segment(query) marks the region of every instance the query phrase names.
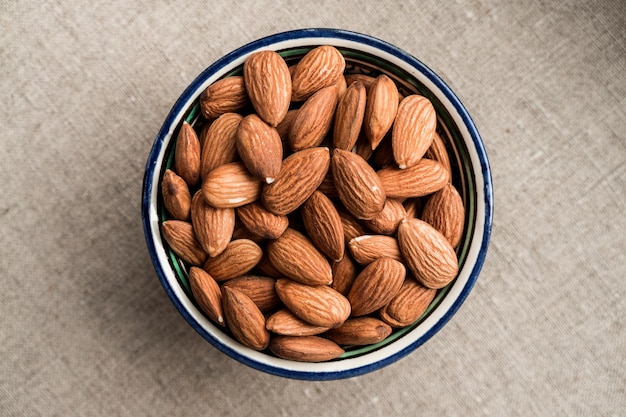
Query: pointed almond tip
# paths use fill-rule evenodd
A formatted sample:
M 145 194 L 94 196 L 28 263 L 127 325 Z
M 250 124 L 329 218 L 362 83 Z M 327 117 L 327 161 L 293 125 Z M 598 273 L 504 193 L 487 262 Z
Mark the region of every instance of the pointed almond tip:
M 407 167 L 407 165 L 405 164 L 399 164 L 398 167 L 400 169 L 406 169 Z

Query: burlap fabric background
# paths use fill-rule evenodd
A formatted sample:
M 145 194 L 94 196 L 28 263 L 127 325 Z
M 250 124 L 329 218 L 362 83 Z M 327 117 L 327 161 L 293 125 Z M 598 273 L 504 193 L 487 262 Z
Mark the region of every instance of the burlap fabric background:
M 442 1 L 254 1 L 25 1 L 3 0 L 0 6 L 0 277 L 0 416 L 345 416 L 356 415 L 383 416 L 619 416 L 626 410 L 626 267 L 626 3 L 620 0 L 548 2 Z M 438 73 L 466 104 L 484 138 L 493 171 L 495 207 L 492 241 L 482 274 L 465 304 L 445 328 L 410 356 L 373 374 L 335 382 L 303 382 L 266 375 L 233 361 L 205 342 L 179 315 L 160 286 L 147 253 L 140 218 L 140 194 L 145 161 L 161 123 L 179 94 L 203 69 L 226 52 L 264 35 L 301 27 L 338 27 L 366 33 L 386 40 L 416 56 Z

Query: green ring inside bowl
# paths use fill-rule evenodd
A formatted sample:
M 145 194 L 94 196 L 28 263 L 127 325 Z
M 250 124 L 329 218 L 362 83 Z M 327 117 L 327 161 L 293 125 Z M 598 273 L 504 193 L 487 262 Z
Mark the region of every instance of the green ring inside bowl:
M 474 222 L 476 215 L 476 186 L 467 149 L 460 132 L 445 108 L 437 98 L 421 83 L 405 71 L 375 56 L 356 50 L 338 47 L 346 61 L 346 73 L 360 73 L 374 76 L 383 73 L 395 81 L 401 93 L 405 95 L 418 93 L 428 98 L 432 103 L 437 113 L 438 121 L 438 132 L 446 146 L 450 160 L 453 183 L 461 195 L 465 208 L 465 229 L 460 242 L 456 249 L 460 271 L 464 265 L 474 231 Z M 445 287 L 437 291 L 436 296 L 422 315 L 411 325 L 395 330 L 384 340 L 376 344 L 358 347 L 347 347 L 344 354 L 335 360 L 359 356 L 379 349 L 401 338 L 425 320 L 446 296 L 454 282 L 454 280 Z M 189 286 L 187 267 L 167 246 L 169 260 L 177 278 L 188 297 L 195 302 Z M 276 51 L 290 64 L 294 63 L 315 46 L 301 47 Z M 174 151 L 179 128 L 177 128 L 165 152 L 166 159 L 159 177 L 159 183 L 166 169 L 174 167 Z M 182 119 L 194 126 L 201 119 L 198 99 Z M 159 190 L 157 211 L 161 222 L 169 219 Z M 223 76 L 242 75 L 242 65 Z

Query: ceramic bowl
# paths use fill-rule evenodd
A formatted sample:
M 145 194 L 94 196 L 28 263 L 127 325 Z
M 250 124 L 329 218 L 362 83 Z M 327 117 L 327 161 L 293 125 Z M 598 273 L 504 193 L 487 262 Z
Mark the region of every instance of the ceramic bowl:
M 445 82 L 417 58 L 386 42 L 367 35 L 337 29 L 304 29 L 275 34 L 249 43 L 227 54 L 206 68 L 185 90 L 173 106 L 157 135 L 147 161 L 142 194 L 142 216 L 147 246 L 158 277 L 167 294 L 184 319 L 208 342 L 227 355 L 244 364 L 263 372 L 289 378 L 308 380 L 326 380 L 353 377 L 377 370 L 397 361 L 409 354 L 433 336 L 452 318 L 473 288 L 485 259 L 490 237 L 493 207 L 492 186 L 489 164 L 483 143 L 475 125 L 465 107 Z M 190 292 L 185 265 L 167 248 L 160 231 L 160 223 L 167 218 L 160 196 L 160 181 L 165 170 L 173 164 L 173 151 L 178 131 L 184 120 L 194 124 L 201 118 L 198 104 L 201 93 L 211 84 L 222 77 L 241 73 L 242 65 L 248 55 L 263 48 L 278 51 L 288 63 L 296 61 L 312 48 L 321 44 L 333 45 L 341 51 L 346 61 L 346 73 L 355 72 L 373 75 L 385 73 L 395 81 L 403 94 L 418 93 L 430 99 L 438 114 L 438 131 L 446 144 L 452 167 L 454 184 L 460 192 L 466 208 L 466 227 L 457 251 L 459 262 L 459 273 L 455 280 L 439 291 L 428 309 L 414 324 L 395 332 L 379 344 L 348 350 L 338 359 L 321 363 L 307 363 L 280 359 L 265 351 L 255 351 L 241 345 L 224 329 L 215 325 L 199 310 Z

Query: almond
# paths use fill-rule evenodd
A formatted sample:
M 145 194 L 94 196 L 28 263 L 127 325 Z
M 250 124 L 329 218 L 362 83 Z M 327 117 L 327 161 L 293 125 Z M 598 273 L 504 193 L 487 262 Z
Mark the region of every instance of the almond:
M 424 206 L 422 213 L 422 219 L 431 225 L 446 237 L 454 248 L 459 244 L 463 233 L 465 221 L 465 212 L 463 202 L 461 196 L 453 185 L 449 183 L 431 196 Z
M 419 284 L 415 279 L 407 277 L 399 291 L 393 299 L 378 312 L 382 320 L 391 326 L 396 328 L 405 327 L 413 323 L 419 319 L 426 310 L 434 298 L 437 291 L 433 289 L 429 289 Z
M 289 310 L 285 308 L 276 312 L 269 317 L 266 322 L 266 327 L 270 332 L 281 335 L 292 336 L 308 336 L 320 334 L 328 330 L 327 327 L 313 325 L 300 319 Z
M 333 260 L 337 261 L 343 259 L 345 244 L 341 219 L 333 203 L 329 198 L 319 191 L 315 191 L 302 207 L 301 214 L 305 228 L 309 237 L 313 242 L 315 246 Z
M 373 165 L 378 168 L 382 168 L 393 165 L 394 167 L 396 164 L 394 159 L 393 150 L 393 146 L 391 138 L 389 134 L 387 134 L 380 143 L 371 157 L 371 161 Z
M 245 346 L 255 350 L 263 350 L 268 347 L 270 340 L 270 335 L 265 326 L 265 319 L 262 313 L 249 297 L 233 288 L 223 287 L 223 309 L 228 327 L 239 342 Z
M 198 184 L 200 176 L 200 154 L 201 152 L 199 139 L 195 131 L 191 125 L 185 121 L 182 125 L 178 134 L 176 144 L 174 159 L 176 173 L 185 180 L 189 187 L 193 187 Z
M 311 50 L 303 56 L 294 69 L 292 77 L 292 101 L 303 101 L 320 89 L 329 86 L 334 85 L 343 74 L 345 67 L 345 61 L 342 55 L 335 47 L 327 45 L 322 45 Z
M 398 261 L 388 257 L 381 257 L 371 263 L 363 269 L 356 278 L 348 295 L 348 299 L 352 308 L 352 315 L 356 317 L 372 313 L 387 304 L 397 294 L 401 287 L 406 275 L 406 269 L 404 265 Z
M 230 242 L 220 255 L 207 259 L 202 268 L 209 273 L 216 281 L 223 281 L 244 275 L 252 269 L 260 260 L 262 256 L 262 250 L 257 244 L 250 240 L 244 239 L 238 239 Z
M 233 162 L 221 166 L 215 169 L 208 174 L 202 185 L 202 192 L 205 199 L 209 204 L 217 208 L 233 208 L 242 206 L 255 201 L 260 197 L 262 188 L 261 180 L 251 174 L 241 162 Z
M 437 119 L 435 110 L 429 99 L 419 95 L 409 95 L 400 102 L 394 122 L 392 133 L 392 145 L 394 158 L 400 169 L 404 169 L 416 165 L 428 150 L 432 143 L 437 123 Z
M 344 240 L 347 245 L 354 238 L 368 234 L 370 232 L 367 228 L 362 225 L 349 213 L 344 209 L 337 209 L 342 223 L 342 227 L 344 232 Z
M 427 151 L 425 155 L 428 158 L 436 161 L 443 165 L 445 169 L 449 172 L 451 177 L 451 168 L 449 156 L 444 142 L 439 134 L 435 131 L 433 137 L 433 141 L 430 147 Z
M 394 167 L 389 167 L 381 169 L 377 173 L 382 183 L 385 194 L 391 198 L 407 198 L 424 196 L 439 190 L 448 183 L 450 179 L 449 172 L 439 163 L 430 159 L 422 158 L 417 164 L 409 168 L 401 169 Z
M 239 123 L 242 119 L 241 115 L 234 113 L 226 113 L 221 115 L 206 128 L 203 130 L 201 135 L 203 144 L 202 148 L 200 172 L 201 178 L 205 180 L 209 173 L 220 166 L 235 161 L 237 156 L 236 143 L 236 134 Z
M 283 150 L 280 137 L 276 129 L 265 122 L 254 113 L 243 118 L 238 126 L 236 134 L 236 145 L 238 153 L 249 172 L 269 184 L 274 181 L 280 170 L 283 156 Z
M 270 351 L 280 358 L 288 360 L 307 362 L 322 362 L 337 358 L 345 352 L 336 343 L 318 336 L 276 336 L 271 339 L 269 347 Z
M 164 174 L 161 184 L 161 187 L 164 205 L 167 211 L 172 218 L 178 220 L 188 221 L 190 217 L 191 198 L 189 188 L 184 179 L 179 176 L 173 171 L 171 169 L 167 169 Z
M 362 235 L 351 240 L 348 244 L 350 252 L 354 260 L 360 264 L 368 264 L 383 256 L 391 258 L 395 260 L 402 261 L 402 258 L 396 238 L 384 235 Z
M 355 145 L 359 136 L 364 117 L 367 93 L 365 87 L 362 82 L 358 81 L 349 86 L 337 106 L 333 134 L 333 145 L 337 148 L 351 151 Z
M 349 254 L 344 254 L 344 257 L 339 261 L 332 263 L 332 274 L 333 280 L 331 287 L 345 296 L 348 294 L 352 284 L 358 273 L 356 266 L 354 262 Z
M 230 241 L 235 227 L 235 214 L 234 209 L 230 208 L 223 209 L 210 206 L 204 199 L 200 190 L 192 198 L 191 219 L 195 234 L 203 249 L 212 257 L 214 257 L 222 253 Z
M 371 219 L 381 212 L 384 206 L 385 200 L 385 194 L 382 183 L 373 168 L 361 157 L 351 152 L 339 149 L 335 149 L 332 158 L 331 165 L 335 186 L 338 192 L 340 200 L 349 212 L 358 219 Z
M 394 121 L 398 107 L 398 90 L 394 82 L 387 76 L 382 74 L 377 77 L 368 90 L 367 101 L 364 118 L 364 130 L 373 150 L 376 148 L 385 135 L 390 129 Z
M 267 255 L 267 251 L 265 251 L 260 261 L 256 266 L 254 270 L 255 271 L 262 275 L 274 278 L 278 278 L 283 277 L 283 274 L 275 268 L 269 259 Z
M 423 199 L 418 197 L 413 198 L 408 198 L 402 203 L 406 213 L 406 218 L 420 218 L 422 210 L 423 203 Z
M 191 223 L 178 220 L 168 220 L 162 223 L 162 233 L 163 237 L 170 247 L 173 252 L 186 262 L 192 265 L 201 265 L 205 260 L 207 256 L 205 252 L 196 237 Z
M 330 265 L 326 259 L 308 238 L 301 233 L 293 229 L 289 228 L 277 239 L 269 242 L 266 249 L 269 260 L 274 267 L 285 276 L 300 283 L 313 285 L 328 284 L 332 283 L 332 274 Z
M 200 96 L 200 104 L 202 115 L 208 119 L 214 119 L 225 113 L 236 112 L 242 109 L 249 103 L 249 99 L 246 90 L 243 76 L 231 76 L 217 81 L 210 85 Z
M 252 275 L 246 275 L 227 280 L 223 283 L 223 287 L 228 287 L 236 290 L 248 296 L 255 304 L 261 312 L 266 313 L 275 310 L 282 304 L 275 290 L 276 278 Z
M 367 90 L 373 84 L 376 78 L 375 77 L 364 74 L 359 73 L 356 73 L 352 74 L 346 74 L 345 76 L 346 82 L 348 87 L 357 81 L 362 82 L 364 86 Z
M 291 124 L 289 131 L 288 138 L 289 145 L 292 150 L 297 151 L 313 147 L 319 146 L 330 129 L 337 104 L 338 94 L 337 86 L 332 85 L 319 90 L 309 97 L 300 108 Z
M 236 209 L 237 216 L 244 226 L 252 233 L 264 239 L 276 239 L 282 235 L 289 225 L 289 221 L 286 216 L 276 215 L 270 212 L 259 202 L 254 202 Z
M 264 242 L 264 238 L 248 230 L 238 218 L 238 216 L 234 216 L 236 217 L 235 222 L 235 226 L 231 240 L 242 239 L 246 239 L 251 240 L 256 243 L 260 244 Z
M 345 94 L 347 90 L 347 83 L 344 76 L 343 75 L 338 78 L 338 79 L 335 85 L 337 87 L 338 93 L 338 100 L 340 100 Z
M 373 218 L 369 220 L 364 220 L 363 223 L 370 229 L 378 234 L 389 235 L 394 235 L 400 222 L 406 218 L 406 212 L 401 202 L 396 199 L 387 199 L 382 211 Z
M 342 346 L 360 346 L 378 343 L 382 341 L 391 334 L 392 329 L 389 325 L 382 321 L 373 317 L 357 317 L 348 319 L 339 327 L 328 331 L 321 336 L 329 339 Z
M 338 193 L 335 186 L 331 170 L 328 171 L 322 182 L 319 186 L 317 190 L 321 192 L 330 198 L 338 198 Z
M 401 253 L 407 265 L 417 280 L 423 285 L 429 288 L 436 289 L 443 288 L 456 277 L 458 270 L 458 262 L 456 254 L 450 242 L 436 229 L 424 221 L 415 218 L 403 221 L 398 228 L 398 241 Z
M 274 182 L 264 186 L 262 194 L 262 202 L 269 211 L 278 215 L 286 215 L 297 209 L 306 201 L 322 182 L 328 170 L 330 162 L 330 156 L 329 149 L 317 147 L 303 150 L 292 154 L 283 161 L 281 169 Z
M 292 88 L 290 72 L 284 59 L 275 51 L 265 50 L 251 54 L 245 61 L 243 69 L 246 90 L 253 106 L 260 118 L 272 127 L 276 127 L 285 116 L 289 108 Z
M 348 299 L 335 290 L 326 285 L 316 285 L 314 286 L 302 284 L 285 278 L 277 279 L 275 288 L 281 300 L 289 310 L 299 318 L 313 325 L 330 328 L 338 327 L 349 317 L 351 309 Z
M 290 109 L 280 123 L 276 127 L 277 132 L 278 132 L 281 139 L 281 142 L 286 143 L 288 140 L 289 131 L 295 117 L 297 115 L 298 109 Z
M 189 281 L 191 290 L 194 298 L 203 312 L 212 320 L 222 326 L 225 326 L 222 307 L 222 297 L 220 288 L 216 281 L 205 271 L 197 267 L 191 267 L 189 273 Z

